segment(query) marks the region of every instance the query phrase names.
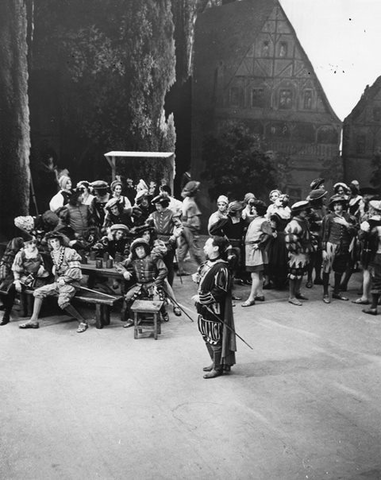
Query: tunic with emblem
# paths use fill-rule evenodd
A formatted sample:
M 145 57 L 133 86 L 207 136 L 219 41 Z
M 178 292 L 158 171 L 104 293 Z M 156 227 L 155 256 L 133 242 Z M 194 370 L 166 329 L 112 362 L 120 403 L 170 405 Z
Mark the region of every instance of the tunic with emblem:
M 197 311 L 199 315 L 198 322 L 198 328 L 205 341 L 211 345 L 222 344 L 222 364 L 231 366 L 235 364 L 235 358 L 236 344 L 234 332 L 235 330 L 231 296 L 232 278 L 229 267 L 227 262 L 221 259 L 218 259 L 213 261 L 209 260 L 200 266 L 198 271 L 200 278 L 198 291 L 199 301 L 196 305 Z

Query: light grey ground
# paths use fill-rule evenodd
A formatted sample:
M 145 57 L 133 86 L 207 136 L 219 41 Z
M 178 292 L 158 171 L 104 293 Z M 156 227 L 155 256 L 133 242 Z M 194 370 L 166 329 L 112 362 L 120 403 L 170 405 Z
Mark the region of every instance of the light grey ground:
M 65 316 L 46 317 L 38 330 L 19 331 L 17 319 L 0 329 L 0 478 L 5 480 L 52 479 L 253 479 L 257 480 L 340 479 L 381 479 L 381 318 L 363 314 L 360 306 L 335 300 L 328 306 L 321 301 L 321 287 L 305 290 L 311 299 L 300 308 L 287 304 L 287 292 L 266 291 L 266 303 L 243 309 L 238 301 L 234 310 L 237 330 L 253 347 L 252 351 L 238 340 L 237 364 L 230 375 L 208 380 L 202 379 L 202 367 L 210 363 L 196 325 L 184 317 L 171 317 L 170 322 L 162 325 L 162 334 L 156 342 L 152 337 L 134 340 L 132 329 L 123 329 L 117 313 L 113 314 L 111 325 L 99 331 L 92 326 L 83 334 L 76 334 L 76 323 Z M 176 277 L 175 289 L 179 301 L 193 312 L 191 296 L 196 290 L 188 276 L 182 286 Z M 349 298 L 354 299 L 360 284 L 360 274 L 356 274 L 350 285 Z M 249 287 L 238 287 L 236 291 L 246 297 Z

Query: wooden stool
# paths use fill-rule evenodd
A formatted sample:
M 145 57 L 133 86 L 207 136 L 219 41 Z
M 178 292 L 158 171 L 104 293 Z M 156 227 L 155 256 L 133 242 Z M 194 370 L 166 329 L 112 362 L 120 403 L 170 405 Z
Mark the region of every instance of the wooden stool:
M 142 331 L 144 329 L 152 331 L 154 335 L 154 338 L 156 341 L 158 336 L 161 332 L 160 310 L 163 306 L 163 302 L 161 301 L 139 300 L 135 300 L 130 308 L 133 313 L 134 319 L 134 337 L 135 339 L 139 338 L 139 331 Z

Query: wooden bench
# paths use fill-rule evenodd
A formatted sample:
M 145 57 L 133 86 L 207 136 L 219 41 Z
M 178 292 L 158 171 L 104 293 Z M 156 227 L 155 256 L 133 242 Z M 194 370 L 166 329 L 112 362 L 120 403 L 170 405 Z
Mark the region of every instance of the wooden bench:
M 95 324 L 96 328 L 100 329 L 104 326 L 110 325 L 110 312 L 112 307 L 117 303 L 123 301 L 124 297 L 122 296 L 115 296 L 83 287 L 81 287 L 74 297 L 74 301 L 78 301 L 84 303 L 91 304 L 95 305 L 96 320 Z
M 141 300 L 135 300 L 130 308 L 133 313 L 134 317 L 134 337 L 135 339 L 139 338 L 139 334 L 143 333 L 143 329 L 153 332 L 154 338 L 157 341 L 158 336 L 161 332 L 160 309 L 164 306 L 162 301 Z
M 74 302 L 77 302 L 95 305 L 95 325 L 98 330 L 110 324 L 110 312 L 112 307 L 117 303 L 123 300 L 124 296 L 114 296 L 90 289 L 84 287 L 80 287 L 73 299 Z M 33 290 L 26 289 L 20 296 L 21 304 L 21 310 L 25 316 L 31 315 L 32 311 L 31 307 L 32 305 L 32 300 Z

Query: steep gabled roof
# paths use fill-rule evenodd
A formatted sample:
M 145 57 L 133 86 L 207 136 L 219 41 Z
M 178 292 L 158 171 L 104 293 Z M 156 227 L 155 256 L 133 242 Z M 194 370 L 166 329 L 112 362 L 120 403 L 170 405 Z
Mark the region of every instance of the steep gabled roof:
M 355 120 L 364 110 L 367 105 L 374 100 L 375 97 L 380 93 L 381 87 L 381 76 L 376 79 L 376 80 L 372 86 L 367 85 L 360 99 L 351 112 L 344 120 L 344 124 L 348 121 Z
M 263 26 L 275 7 L 279 7 L 287 20 L 288 18 L 278 0 L 244 0 L 208 9 L 198 17 L 195 30 L 195 56 L 194 75 L 196 82 L 200 81 L 206 95 L 204 98 L 212 98 L 213 93 L 215 73 L 218 66 L 222 63 L 225 68 L 224 72 L 225 78 L 232 78 L 250 48 L 261 31 Z M 313 76 L 317 88 L 325 105 L 332 122 L 341 123 L 331 106 L 320 82 L 307 55 L 302 46 L 290 21 L 287 21 L 294 35 L 297 46 L 302 53 L 305 62 Z

